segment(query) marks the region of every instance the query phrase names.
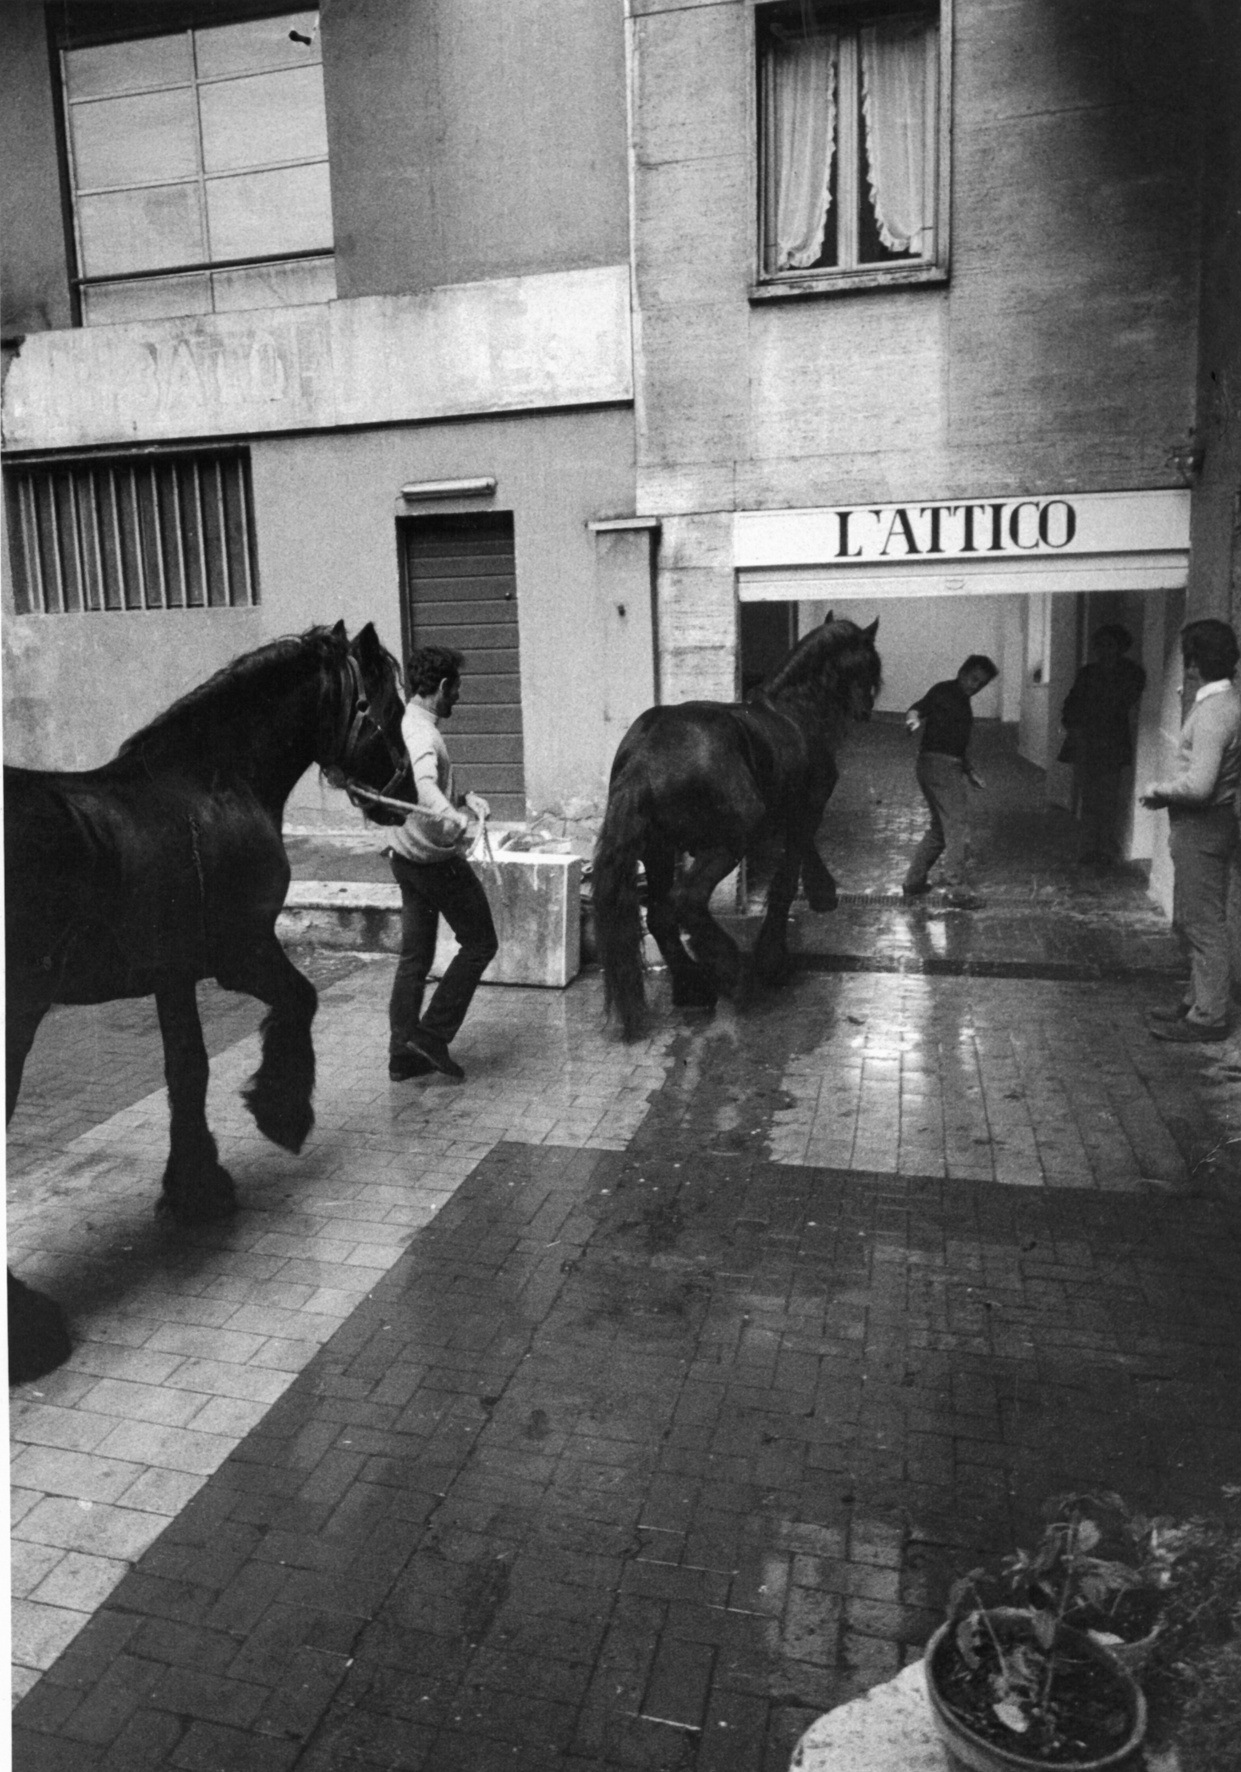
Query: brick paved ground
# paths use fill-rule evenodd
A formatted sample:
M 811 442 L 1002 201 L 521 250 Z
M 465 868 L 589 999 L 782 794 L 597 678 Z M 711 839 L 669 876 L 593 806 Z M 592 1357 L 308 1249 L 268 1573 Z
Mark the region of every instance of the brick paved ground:
M 1168 937 L 1131 880 L 1078 883 L 1062 854 L 1033 917 L 1001 907 L 976 919 L 863 903 L 801 930 L 812 964 L 783 996 L 687 1025 L 661 1013 L 646 1045 L 622 1049 L 600 1033 L 597 979 L 562 994 L 484 990 L 461 1041 L 470 1083 L 389 1088 L 378 1069 L 389 964 L 346 970 L 323 994 L 318 1132 L 297 1161 L 261 1144 L 232 1098 L 254 1055 L 217 1025 L 211 1114 L 247 1205 L 234 1226 L 186 1239 L 152 1228 L 163 1106 L 137 1074 L 100 1085 L 83 1130 L 27 1166 L 13 1211 L 15 1264 L 72 1304 L 80 1344 L 68 1369 L 15 1398 L 16 1767 L 130 1768 L 651 1768 L 776 1772 L 811 1719 L 918 1652 L 952 1573 L 1029 1527 L 1047 1492 L 1099 1482 L 1171 1512 L 1209 1504 L 1241 1470 L 1241 1232 L 1236 1042 L 1198 1052 L 1150 1042 L 1140 1010 L 1175 965 Z M 879 863 L 865 842 L 833 850 L 842 884 L 878 895 L 916 814 L 907 797 Z M 998 822 L 1029 787 L 1014 766 L 991 833 L 991 883 L 1022 872 Z M 59 1037 L 37 1058 L 51 1097 L 66 1081 Z

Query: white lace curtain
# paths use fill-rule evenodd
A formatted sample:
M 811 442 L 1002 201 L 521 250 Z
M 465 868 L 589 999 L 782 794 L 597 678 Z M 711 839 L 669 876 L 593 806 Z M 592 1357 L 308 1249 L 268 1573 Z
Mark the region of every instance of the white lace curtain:
M 776 263 L 779 270 L 802 269 L 812 266 L 821 254 L 831 197 L 830 185 L 836 138 L 837 34 L 828 32 L 774 43 L 772 59 L 772 100 L 775 125 Z
M 882 244 L 890 251 L 921 253 L 932 221 L 927 212 L 926 180 L 928 75 L 926 26 L 908 20 L 866 26 L 860 32 L 862 95 L 871 200 Z

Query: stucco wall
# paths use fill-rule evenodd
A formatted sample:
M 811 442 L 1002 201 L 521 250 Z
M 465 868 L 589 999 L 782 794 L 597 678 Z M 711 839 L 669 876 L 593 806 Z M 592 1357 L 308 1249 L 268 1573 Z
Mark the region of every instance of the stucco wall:
M 1070 0 L 955 0 L 950 277 L 948 285 L 752 303 L 751 34 L 745 0 L 640 0 L 634 27 L 634 167 L 638 509 L 690 513 L 701 556 L 683 547 L 661 578 L 661 625 L 678 682 L 706 686 L 726 679 L 733 638 L 710 511 L 1177 485 L 1167 454 L 1192 426 L 1195 394 L 1199 152 L 1196 42 L 1179 9 L 1138 6 L 1089 10 Z
M 343 296 L 415 291 L 448 284 L 562 268 L 616 263 L 628 254 L 623 10 L 619 0 L 505 0 L 503 5 L 465 5 L 449 0 L 333 0 L 322 16 L 339 292 Z
M 604 717 L 605 633 L 595 585 L 597 551 L 587 521 L 620 510 L 632 490 L 632 426 L 627 408 L 269 440 L 255 445 L 252 459 L 266 626 L 272 634 L 342 616 L 350 630 L 372 619 L 389 649 L 401 653 L 397 517 L 406 513 L 484 508 L 514 512 L 527 798 L 539 811 L 578 800 L 601 804 L 612 746 Z M 398 489 L 409 482 L 483 476 L 496 478 L 496 495 L 482 503 L 437 500 L 433 505 L 403 505 Z M 312 820 L 343 805 L 311 775 L 298 788 L 289 816 Z
M 1241 481 L 1241 219 L 1241 120 L 1236 99 L 1241 75 L 1241 11 L 1232 0 L 1219 0 L 1211 9 L 1210 81 L 1203 89 L 1209 117 L 1204 156 L 1203 268 L 1200 323 L 1199 418 L 1194 443 L 1202 452 L 1194 496 L 1189 609 L 1194 616 L 1216 616 L 1241 625 L 1241 511 L 1237 503 Z M 1241 930 L 1238 926 L 1236 959 L 1241 974 Z
M 3 52 L 0 56 L 0 158 L 6 173 L 0 184 L 0 236 L 4 241 L 5 272 L 0 293 L 0 328 L 5 336 L 70 324 L 71 317 L 44 9 L 38 0 L 7 0 L 3 13 Z
M 534 808 L 580 817 L 602 808 L 608 764 L 617 738 L 605 718 L 609 673 L 618 669 L 596 584 L 598 549 L 586 523 L 621 510 L 632 489 L 632 426 L 627 408 L 256 440 L 251 455 L 262 602 L 257 610 L 16 617 L 7 596 L 3 627 L 6 756 L 27 766 L 81 768 L 105 761 L 127 734 L 238 653 L 283 634 L 343 618 L 350 632 L 372 620 L 390 651 L 401 654 L 397 518 L 409 512 L 477 508 L 512 510 L 515 522 L 527 794 Z M 407 506 L 398 496 L 404 483 L 480 475 L 496 478 L 497 494 L 483 505 L 452 501 Z M 343 798 L 324 788 L 313 770 L 296 789 L 289 811 L 293 822 L 356 823 Z M 616 700 L 627 706 L 625 684 L 615 684 Z
M 168 704 L 241 653 L 273 636 L 260 610 L 202 610 L 159 612 L 112 612 L 82 616 L 14 616 L 7 606 L 3 617 L 4 753 L 6 762 L 37 768 L 83 769 L 99 765 L 114 755 L 122 740 Z

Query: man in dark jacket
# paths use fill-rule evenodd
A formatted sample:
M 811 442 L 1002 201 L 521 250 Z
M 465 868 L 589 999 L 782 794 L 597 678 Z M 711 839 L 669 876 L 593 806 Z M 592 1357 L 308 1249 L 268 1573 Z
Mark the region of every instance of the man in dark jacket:
M 968 878 L 968 786 L 978 789 L 983 785 L 968 761 L 968 748 L 972 732 L 972 698 L 997 676 L 997 667 L 989 657 L 975 654 L 965 660 L 955 678 L 936 683 L 907 711 L 906 722 L 911 732 L 922 732 L 916 775 L 932 819 L 910 862 L 902 889 L 907 898 L 929 891 L 929 871 L 943 856 L 942 875 L 946 901 L 959 909 L 980 909 L 982 901 L 971 891 Z
M 1091 660 L 1081 668 L 1063 705 L 1061 720 L 1067 735 L 1058 760 L 1073 763 L 1076 795 L 1083 832 L 1080 861 L 1105 867 L 1119 858 L 1121 791 L 1124 773 L 1133 760 L 1133 714 L 1147 681 L 1142 666 L 1125 656 L 1133 642 L 1128 630 L 1116 622 L 1101 626 L 1092 637 Z

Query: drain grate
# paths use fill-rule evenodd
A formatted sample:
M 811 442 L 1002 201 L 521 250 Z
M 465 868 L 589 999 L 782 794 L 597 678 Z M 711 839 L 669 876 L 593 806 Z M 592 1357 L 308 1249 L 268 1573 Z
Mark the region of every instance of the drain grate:
M 871 905 L 882 906 L 901 905 L 907 903 L 901 891 L 897 889 L 884 891 L 838 891 L 838 904 L 842 906 L 867 906 Z

